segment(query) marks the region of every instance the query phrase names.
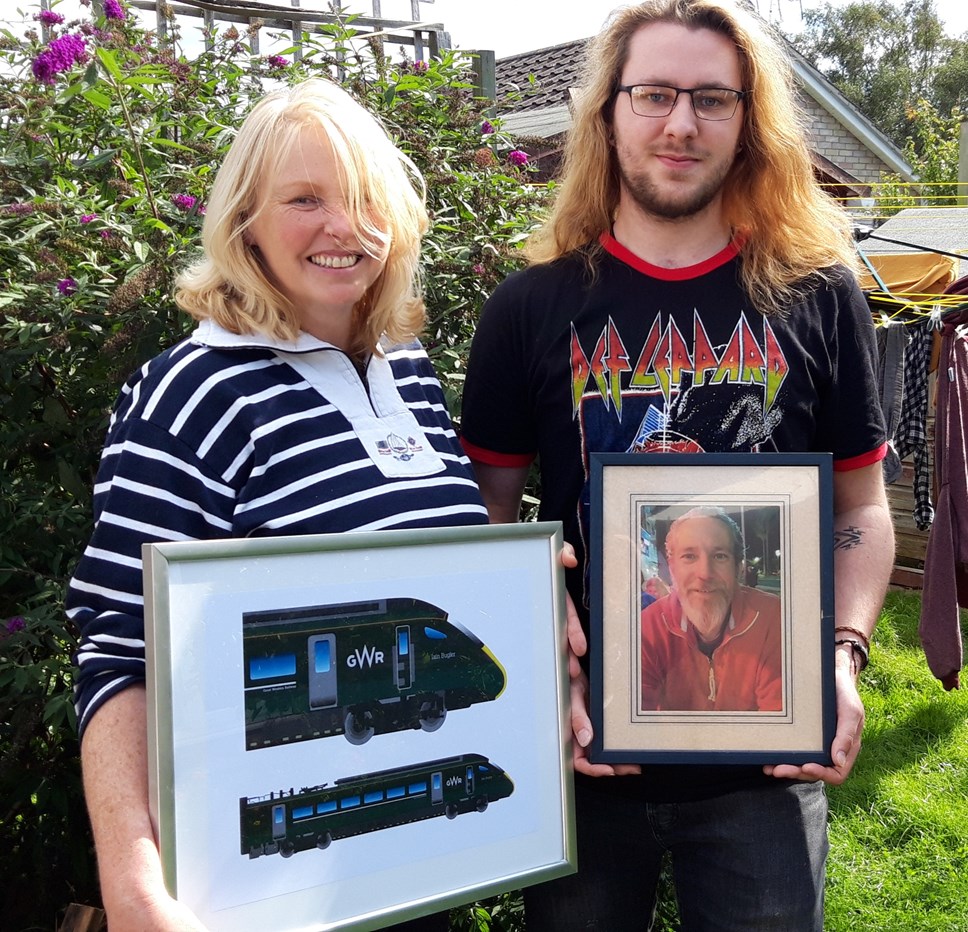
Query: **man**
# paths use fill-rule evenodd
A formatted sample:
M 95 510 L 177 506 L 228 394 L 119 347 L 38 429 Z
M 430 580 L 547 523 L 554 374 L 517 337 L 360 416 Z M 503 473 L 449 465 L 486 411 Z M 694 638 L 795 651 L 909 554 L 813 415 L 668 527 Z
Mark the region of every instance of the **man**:
M 745 546 L 740 528 L 721 508 L 697 507 L 674 519 L 666 536 L 665 548 L 674 591 L 648 606 L 641 614 L 642 711 L 779 711 L 783 707 L 780 601 L 776 596 L 739 586 L 739 577 L 744 561 Z
M 488 301 L 475 337 L 464 394 L 462 430 L 492 521 L 515 521 L 530 462 L 537 456 L 541 472 L 541 519 L 561 519 L 578 560 L 568 577 L 569 592 L 586 624 L 587 456 L 596 450 L 829 451 L 835 460 L 836 658 L 837 728 L 831 748 L 832 765 L 718 766 L 658 765 L 643 767 L 592 765 L 583 750 L 591 739 L 584 674 L 572 663 L 579 873 L 526 891 L 528 930 L 621 932 L 648 928 L 662 858 L 671 851 L 683 930 L 821 930 L 826 841 L 825 783 L 845 780 L 859 752 L 864 713 L 855 683 L 885 590 L 892 559 L 892 531 L 880 471 L 886 440 L 875 392 L 872 318 L 851 269 L 855 262 L 848 218 L 814 183 L 786 56 L 756 15 L 728 0 L 652 0 L 617 11 L 592 47 L 565 152 L 563 175 L 552 214 L 528 245 L 532 266 L 508 278 Z M 586 650 L 582 626 L 569 619 L 570 643 L 577 656 Z M 817 625 L 817 618 L 792 618 L 793 625 Z

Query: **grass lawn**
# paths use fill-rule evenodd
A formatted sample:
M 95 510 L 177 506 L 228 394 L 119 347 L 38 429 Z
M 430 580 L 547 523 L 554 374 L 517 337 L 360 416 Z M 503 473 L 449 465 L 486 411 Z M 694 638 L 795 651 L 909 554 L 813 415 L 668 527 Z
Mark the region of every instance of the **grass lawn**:
M 960 691 L 945 692 L 928 670 L 917 636 L 920 602 L 918 594 L 893 592 L 888 595 L 872 644 L 871 663 L 861 678 L 861 692 L 868 712 L 862 752 L 851 776 L 843 786 L 829 790 L 831 852 L 828 864 L 826 932 L 963 932 L 968 926 L 968 681 Z

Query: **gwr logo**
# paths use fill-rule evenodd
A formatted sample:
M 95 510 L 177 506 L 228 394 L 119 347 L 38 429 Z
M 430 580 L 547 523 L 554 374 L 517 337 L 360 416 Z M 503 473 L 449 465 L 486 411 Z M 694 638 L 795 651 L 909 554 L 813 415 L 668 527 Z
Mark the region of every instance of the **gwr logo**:
M 363 668 L 368 667 L 374 664 L 382 664 L 384 661 L 384 652 L 369 646 L 364 646 L 362 649 L 356 648 L 352 654 L 347 657 L 346 663 L 351 669 L 356 667 Z
M 462 784 L 462 778 L 456 775 L 453 775 L 446 780 L 446 786 L 451 787 L 457 786 Z

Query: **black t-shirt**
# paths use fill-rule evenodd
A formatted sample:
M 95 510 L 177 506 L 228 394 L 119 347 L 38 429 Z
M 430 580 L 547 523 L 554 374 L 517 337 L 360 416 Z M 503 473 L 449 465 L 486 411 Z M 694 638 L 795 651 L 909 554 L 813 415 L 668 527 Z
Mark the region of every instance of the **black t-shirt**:
M 604 234 L 593 274 L 580 254 L 513 274 L 500 286 L 486 304 L 473 343 L 462 404 L 462 441 L 471 458 L 496 466 L 523 466 L 538 458 L 541 477 L 540 520 L 562 520 L 565 537 L 578 552 L 579 569 L 569 574 L 568 588 L 587 621 L 584 562 L 587 536 L 589 453 L 638 451 L 747 452 L 831 452 L 837 469 L 852 468 L 876 462 L 883 454 L 885 432 L 876 394 L 876 356 L 871 312 L 853 278 L 846 270 L 804 286 L 802 298 L 782 317 L 765 317 L 754 308 L 738 281 L 739 258 L 733 245 L 697 266 L 670 270 L 649 265 Z M 637 789 L 655 799 L 692 798 L 750 784 L 751 768 L 649 767 Z

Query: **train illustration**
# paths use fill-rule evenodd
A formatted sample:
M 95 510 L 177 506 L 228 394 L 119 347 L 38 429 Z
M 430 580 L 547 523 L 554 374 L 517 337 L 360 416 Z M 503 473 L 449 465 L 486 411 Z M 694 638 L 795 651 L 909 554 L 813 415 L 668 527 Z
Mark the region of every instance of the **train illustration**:
M 299 851 L 328 848 L 334 840 L 381 830 L 443 815 L 450 819 L 471 811 L 483 812 L 490 803 L 511 796 L 515 786 L 507 773 L 480 754 L 470 753 L 337 780 L 334 784 L 271 793 L 267 796 L 240 799 L 241 854 L 253 858 L 278 853 L 287 858 Z
M 376 734 L 419 728 L 436 732 L 449 711 L 496 699 L 506 687 L 506 671 L 485 644 L 436 606 L 412 597 L 387 599 L 242 614 L 245 705 L 245 742 L 248 750 L 342 734 L 353 744 L 363 744 Z

